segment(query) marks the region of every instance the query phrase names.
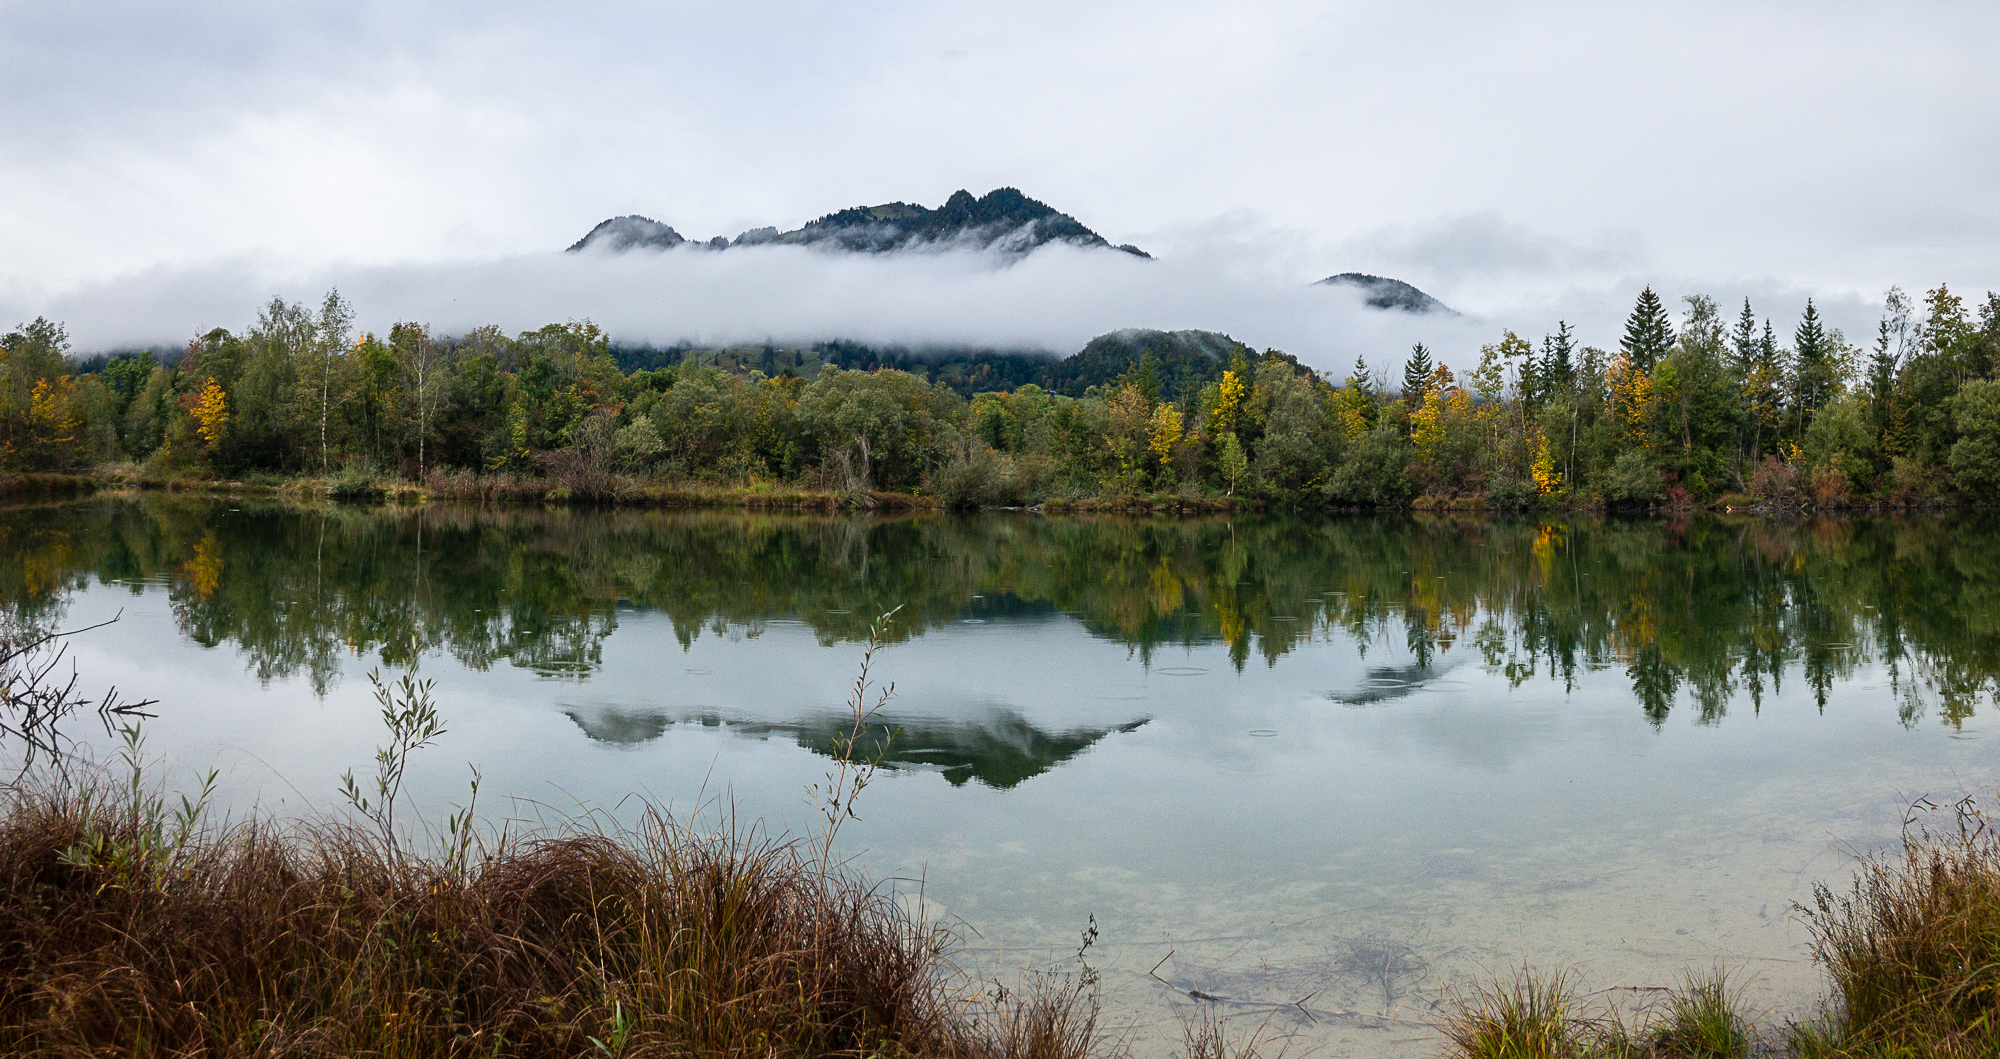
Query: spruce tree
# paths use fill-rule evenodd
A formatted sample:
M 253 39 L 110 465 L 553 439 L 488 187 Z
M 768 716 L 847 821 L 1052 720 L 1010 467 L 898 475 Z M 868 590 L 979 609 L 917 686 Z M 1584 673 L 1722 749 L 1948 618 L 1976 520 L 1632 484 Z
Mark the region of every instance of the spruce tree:
M 1353 372 L 1346 381 L 1353 405 L 1358 411 L 1364 424 L 1371 430 L 1375 425 L 1378 407 L 1378 400 L 1372 375 L 1361 357 L 1357 355 Z
M 1518 370 L 1518 387 L 1521 403 L 1525 409 L 1531 409 L 1540 405 L 1549 391 L 1549 384 L 1543 372 L 1543 368 L 1548 350 L 1548 339 L 1545 335 L 1543 353 L 1538 356 L 1530 344 Z
M 1421 404 L 1429 389 L 1433 367 L 1429 350 L 1421 343 L 1414 344 L 1404 370 L 1402 393 L 1406 403 L 1412 410 Z
M 1756 319 L 1752 310 L 1750 300 L 1746 297 L 1741 315 L 1731 338 L 1731 342 L 1736 363 L 1735 367 L 1739 377 L 1747 378 L 1754 369 L 1757 358 L 1757 338 Z
M 1558 330 L 1554 335 L 1545 337 L 1544 350 L 1544 361 L 1541 372 L 1544 382 L 1550 393 L 1571 389 L 1574 385 L 1576 370 L 1574 360 L 1575 345 L 1573 329 L 1564 321 L 1560 321 Z
M 1784 377 L 1784 367 L 1771 323 L 1766 318 L 1760 338 L 1756 342 L 1754 365 L 1749 386 L 1753 437 L 1750 452 L 1753 459 L 1761 458 L 1766 448 L 1766 441 L 1776 441 L 1775 433 L 1767 434 L 1767 428 L 1774 432 L 1779 423 L 1781 396 L 1779 385 Z
M 1658 295 L 1648 286 L 1642 290 L 1626 326 L 1623 347 L 1630 360 L 1640 371 L 1650 374 L 1658 361 L 1667 354 L 1674 341 L 1674 331 L 1669 317 Z
M 1795 408 L 1794 415 L 1798 437 L 1802 438 L 1812 419 L 1824 407 L 1831 381 L 1830 361 L 1832 352 L 1813 301 L 1809 299 L 1794 337 Z

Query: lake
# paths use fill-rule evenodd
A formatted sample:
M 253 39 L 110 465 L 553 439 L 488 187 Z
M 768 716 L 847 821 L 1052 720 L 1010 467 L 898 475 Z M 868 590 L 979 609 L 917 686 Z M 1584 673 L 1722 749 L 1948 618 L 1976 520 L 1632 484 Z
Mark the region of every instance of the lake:
M 160 699 L 146 739 L 179 784 L 214 766 L 228 811 L 333 811 L 343 770 L 367 776 L 382 729 L 367 672 L 420 658 L 450 732 L 412 765 L 414 804 L 434 815 L 463 800 L 472 765 L 492 817 L 631 812 L 636 794 L 710 820 L 802 834 L 818 820 L 805 788 L 825 775 L 870 622 L 894 609 L 874 673 L 896 689 L 878 719 L 894 736 L 840 843 L 863 869 L 962 925 L 967 973 L 1011 982 L 1026 968 L 1074 969 L 1080 933 L 1094 920 L 1106 1022 L 1141 1054 L 1168 1054 L 1198 991 L 1239 1026 L 1347 1056 L 1422 1053 L 1441 988 L 1523 963 L 1577 968 L 1589 990 L 1644 989 L 1720 960 L 1744 976 L 1754 1006 L 1802 1016 L 1822 989 L 1794 908 L 1817 880 L 1843 885 L 1857 855 L 1893 843 L 1915 798 L 1947 802 L 1995 779 L 1994 698 L 2000 683 L 2000 522 L 1974 515 L 1797 521 L 1292 517 L 1168 520 L 989 515 L 830 518 L 729 512 L 323 507 L 146 494 L 0 510 L 0 598 L 14 623 L 52 630 L 120 620 L 71 641 L 82 686 Z

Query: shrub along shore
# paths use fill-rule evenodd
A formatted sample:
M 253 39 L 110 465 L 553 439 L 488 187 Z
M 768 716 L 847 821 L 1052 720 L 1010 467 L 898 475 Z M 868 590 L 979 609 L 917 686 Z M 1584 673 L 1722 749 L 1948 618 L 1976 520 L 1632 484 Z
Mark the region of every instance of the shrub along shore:
M 931 494 L 868 489 L 850 490 L 771 482 L 719 483 L 612 474 L 590 477 L 501 473 L 433 472 L 421 484 L 397 476 L 352 472 L 333 477 L 259 474 L 236 480 L 189 476 L 161 476 L 125 463 L 79 472 L 0 473 L 0 502 L 59 500 L 103 493 L 154 491 L 193 495 L 262 496 L 301 502 L 334 501 L 415 505 L 434 501 L 494 505 L 566 505 L 819 512 L 862 511 L 1031 510 L 1049 514 L 1084 513 L 1206 515 L 1273 510 L 1263 499 L 1183 490 L 1168 492 L 1046 496 L 1033 503 L 970 504 Z M 1607 512 L 1670 514 L 1698 510 L 1779 516 L 1814 513 L 1942 511 L 1993 506 L 1985 497 L 1817 501 L 1799 496 L 1770 498 L 1730 493 L 1704 504 L 1660 502 L 1641 506 L 1594 503 L 1497 503 L 1483 497 L 1417 497 L 1393 504 L 1320 506 L 1325 513 L 1383 511 L 1517 514 Z

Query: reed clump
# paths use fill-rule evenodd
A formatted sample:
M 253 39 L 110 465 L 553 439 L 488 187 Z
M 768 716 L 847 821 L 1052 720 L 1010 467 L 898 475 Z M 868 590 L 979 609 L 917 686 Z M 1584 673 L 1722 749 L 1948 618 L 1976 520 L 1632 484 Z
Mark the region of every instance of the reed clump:
M 1613 1016 L 1586 1011 L 1570 975 L 1560 971 L 1544 975 L 1524 967 L 1510 976 L 1468 986 L 1466 990 L 1447 998 L 1439 1027 L 1445 1039 L 1445 1055 L 1455 1059 L 1620 1059 L 1644 1054 Z
M 1668 994 L 1664 1010 L 1651 1027 L 1651 1038 L 1657 1053 L 1687 1059 L 1744 1059 L 1752 1054 L 1753 1043 L 1749 1021 L 1743 1016 L 1740 992 L 1732 988 L 1728 973 L 1720 965 L 1706 973 L 1691 971 L 1684 974 L 1681 986 Z
M 1092 1000 L 1080 987 L 1045 987 L 977 1007 L 950 989 L 948 932 L 913 917 L 892 894 L 833 869 L 799 843 L 693 829 L 658 812 L 618 830 L 582 823 L 437 856 L 412 856 L 352 823 L 206 825 L 150 796 L 90 786 L 8 793 L 0 826 L 0 1053 L 49 1055 L 720 1056 L 941 1056 L 980 1059 L 1080 1058 L 1095 1042 Z
M 1685 975 L 1680 986 L 1667 990 L 1661 1002 L 1640 1013 L 1630 1027 L 1609 1005 L 1591 1005 L 1578 993 L 1574 977 L 1564 972 L 1541 974 L 1524 967 L 1507 978 L 1496 978 L 1447 999 L 1440 1027 L 1446 1040 L 1445 1055 L 1453 1059 L 1746 1059 L 1754 1053 L 1753 1029 L 1740 1011 L 1740 998 L 1722 969 Z
M 1906 824 L 1900 850 L 1865 862 L 1850 890 L 1841 894 L 1823 885 L 1815 888 L 1814 908 L 1805 909 L 1814 937 L 1816 954 L 1828 973 L 1836 997 L 1832 1016 L 1820 1025 L 1794 1031 L 1802 1055 L 1947 1057 L 2000 1055 L 2000 836 L 1989 813 L 1970 798 L 1949 807 L 1949 823 L 1933 823 L 1945 809 L 1922 802 Z

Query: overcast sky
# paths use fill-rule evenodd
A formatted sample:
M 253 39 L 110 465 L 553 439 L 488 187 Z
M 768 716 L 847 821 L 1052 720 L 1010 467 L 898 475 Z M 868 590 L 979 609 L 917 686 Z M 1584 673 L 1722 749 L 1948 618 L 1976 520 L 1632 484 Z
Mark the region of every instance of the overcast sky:
M 2000 5 L 1988 0 L 1927 3 L 1106 3 L 505 3 L 0 3 L 0 311 L 64 316 L 80 346 L 183 339 L 199 326 L 242 326 L 270 293 L 303 298 L 333 282 L 356 291 L 365 322 L 393 313 L 460 327 L 481 311 L 509 326 L 590 314 L 634 337 L 738 337 L 864 326 L 879 286 L 875 338 L 975 340 L 988 327 L 1057 347 L 1101 325 L 1216 327 L 1326 363 L 1357 348 L 1351 306 L 1291 311 L 1300 284 L 1350 269 L 1406 278 L 1472 317 L 1432 326 L 1453 349 L 1508 325 L 1538 332 L 1560 315 L 1585 323 L 1585 339 L 1608 345 L 1638 286 L 1756 301 L 1786 332 L 1808 294 L 1860 340 L 1887 286 L 2000 289 Z M 680 260 L 654 278 L 676 288 L 647 308 L 645 276 L 628 274 L 608 301 L 551 255 L 610 214 L 645 213 L 696 237 L 800 223 L 846 205 L 903 200 L 935 206 L 953 191 L 1009 185 L 1162 258 L 1157 295 L 1120 262 L 991 274 L 920 312 L 928 287 L 904 269 L 816 274 L 823 257 L 746 257 L 720 279 Z M 798 305 L 843 296 L 843 313 L 816 318 Z

